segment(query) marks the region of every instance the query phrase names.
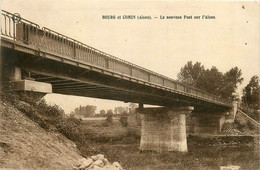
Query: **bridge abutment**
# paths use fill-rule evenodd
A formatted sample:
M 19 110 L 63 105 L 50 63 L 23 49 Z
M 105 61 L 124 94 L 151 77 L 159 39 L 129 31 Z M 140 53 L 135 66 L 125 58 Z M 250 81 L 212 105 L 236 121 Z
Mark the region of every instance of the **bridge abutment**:
M 145 151 L 143 150 L 160 151 L 158 152 L 165 151 L 174 151 L 187 152 L 188 150 L 187 146 L 186 131 L 186 114 L 189 114 L 193 109 L 193 107 L 176 107 L 172 108 L 168 107 L 162 107 L 158 108 L 140 108 L 136 111 L 141 114 L 141 135 L 140 150 Z
M 19 95 L 21 98 L 22 99 L 26 98 L 26 96 L 33 99 L 33 100 L 37 101 L 44 97 L 47 93 L 48 94 L 52 93 L 52 85 L 48 83 L 39 82 L 32 80 L 28 80 L 24 79 L 22 80 L 12 81 L 10 82 L 12 90 L 19 94 Z
M 38 82 L 39 81 L 34 81 L 34 79 L 27 78 L 23 79 L 22 73 L 22 69 L 20 67 L 16 66 L 15 67 L 13 63 L 9 64 L 6 64 L 3 69 L 4 73 L 4 78 L 2 81 L 8 84 L 9 86 L 7 90 L 11 90 L 15 92 L 23 99 L 27 96 L 27 97 L 32 98 L 32 99 L 37 101 L 38 100 L 45 96 L 47 94 L 52 93 L 52 85 L 48 83 Z
M 201 135 L 214 134 L 218 134 L 221 132 L 222 126 L 225 122 L 225 115 L 220 114 L 216 113 L 195 113 L 193 114 L 194 120 L 194 126 L 193 133 L 196 135 Z
M 236 114 L 238 110 L 238 103 L 235 101 L 232 102 L 232 107 L 226 114 L 226 122 L 230 123 L 234 123 L 234 122 L 236 115 Z
M 208 111 L 204 113 L 203 112 L 197 113 L 198 112 L 193 113 L 192 118 L 193 116 L 193 126 L 192 133 L 196 135 L 199 135 L 218 134 L 222 132 L 222 127 L 224 123 L 233 123 L 236 115 L 237 109 L 237 102 L 233 102 L 233 107 L 228 110 L 219 112 L 210 112 Z

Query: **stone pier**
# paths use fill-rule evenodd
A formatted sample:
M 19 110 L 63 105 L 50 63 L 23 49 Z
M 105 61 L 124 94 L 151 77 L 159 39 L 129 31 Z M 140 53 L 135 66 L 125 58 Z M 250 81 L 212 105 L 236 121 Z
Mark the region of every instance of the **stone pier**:
M 162 107 L 158 108 L 140 108 L 136 111 L 141 114 L 141 135 L 140 150 L 145 151 L 143 150 L 160 151 L 158 152 L 165 151 L 174 151 L 187 152 L 188 150 L 187 146 L 186 131 L 186 114 L 188 114 L 195 108 L 191 107 Z

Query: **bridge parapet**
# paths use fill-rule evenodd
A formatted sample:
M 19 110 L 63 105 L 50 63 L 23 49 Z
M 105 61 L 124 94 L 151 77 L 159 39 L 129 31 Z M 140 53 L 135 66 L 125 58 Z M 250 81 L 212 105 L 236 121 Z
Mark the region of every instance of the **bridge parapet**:
M 2 22 L 1 35 L 13 40 L 15 42 L 26 44 L 35 48 L 42 52 L 50 53 L 58 55 L 60 57 L 69 59 L 78 63 L 82 63 L 91 67 L 99 68 L 103 72 L 107 71 L 112 73 L 112 75 L 116 74 L 123 78 L 124 77 L 131 81 L 137 82 L 142 84 L 146 84 L 150 86 L 176 93 L 178 94 L 195 98 L 220 105 L 231 107 L 232 105 L 231 101 L 224 99 L 218 97 L 196 88 L 188 85 L 183 84 L 167 77 L 154 72 L 121 59 L 96 49 L 81 42 L 64 35 L 45 27 L 41 28 L 36 24 L 20 17 L 20 16 L 12 14 L 6 11 L 2 11 Z

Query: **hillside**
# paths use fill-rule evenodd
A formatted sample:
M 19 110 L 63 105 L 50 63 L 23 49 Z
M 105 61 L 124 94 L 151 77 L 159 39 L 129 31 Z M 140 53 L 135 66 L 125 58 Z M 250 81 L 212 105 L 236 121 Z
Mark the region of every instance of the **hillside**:
M 57 132 L 48 132 L 43 129 L 37 124 L 33 121 L 28 118 L 25 114 L 19 111 L 10 105 L 6 103 L 0 102 L 0 168 L 31 169 L 37 169 L 41 168 L 48 169 L 72 169 L 72 166 L 81 158 L 75 144 L 69 140 L 61 134 Z

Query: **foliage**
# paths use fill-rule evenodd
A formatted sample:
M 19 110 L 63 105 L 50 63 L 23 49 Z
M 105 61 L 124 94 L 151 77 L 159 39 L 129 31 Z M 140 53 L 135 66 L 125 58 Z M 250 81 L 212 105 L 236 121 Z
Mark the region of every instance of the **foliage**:
M 180 71 L 178 74 L 178 80 L 183 83 L 188 84 L 220 97 L 233 100 L 237 99 L 236 93 L 235 92 L 237 88 L 238 84 L 241 84 L 243 80 L 241 70 L 236 67 L 232 68 L 224 74 L 221 72 L 215 67 L 214 66 L 210 69 L 205 69 L 203 65 L 197 61 L 193 66 L 192 61 L 188 61 Z
M 198 81 L 199 77 L 201 77 L 205 70 L 203 65 L 200 64 L 202 63 L 196 62 L 193 66 L 192 61 L 188 61 L 187 64 L 186 63 L 182 69 L 181 67 L 180 73 L 178 75 L 178 80 L 179 80 L 183 83 L 188 84 L 193 86 L 197 86 Z
M 124 107 L 120 106 L 119 107 L 115 107 L 114 110 L 114 114 L 122 114 L 123 112 L 127 112 L 128 111 L 128 107 Z
M 139 106 L 135 103 L 129 103 L 129 114 L 131 115 L 135 114 L 135 109 Z
M 105 110 L 100 110 L 100 116 L 103 116 L 101 117 L 105 116 L 106 112 Z
M 244 112 L 250 117 L 254 119 L 256 121 L 260 123 L 260 111 L 251 107 L 249 107 L 245 105 L 241 104 L 243 105 L 240 105 L 240 109 Z
M 253 76 L 247 85 L 243 90 L 243 95 L 242 100 L 244 104 L 252 108 L 259 109 L 260 109 L 259 99 L 260 97 L 259 91 L 260 89 L 259 78 L 256 74 L 255 76 Z
M 54 117 L 64 117 L 65 115 L 65 113 L 63 109 L 62 109 L 57 105 L 56 104 L 52 105 L 48 105 L 45 100 L 44 101 L 43 99 L 38 102 L 34 104 L 34 105 L 40 114 L 42 115 Z M 43 108 L 45 109 L 42 109 Z
M 122 116 L 128 116 L 129 115 L 128 112 L 125 111 L 120 114 Z
M 85 131 L 81 124 L 81 119 L 78 119 L 73 116 L 69 116 L 65 115 L 63 110 L 59 106 L 55 105 L 48 105 L 45 100 L 41 100 L 37 102 L 30 97 L 26 97 L 26 102 L 20 100 L 20 95 L 10 90 L 6 90 L 11 87 L 4 87 L 3 91 L 1 86 L 0 96 L 4 103 L 8 103 L 12 105 L 17 109 L 22 112 L 28 117 L 35 122 L 45 130 L 48 131 L 60 132 L 69 139 L 75 142 L 82 155 L 96 154 L 96 153 L 100 152 L 99 147 L 89 140 L 91 134 Z M 25 95 L 27 94 L 22 94 Z
M 238 84 L 240 84 L 242 83 L 244 79 L 240 76 L 242 76 L 242 71 L 237 67 L 233 67 L 235 68 L 231 68 L 228 72 L 226 72 L 223 77 L 223 83 L 224 81 L 222 88 L 220 92 L 222 97 L 225 98 L 233 97 L 234 100 L 236 96 L 235 97 L 234 93 L 238 86 Z
M 113 118 L 111 113 L 110 115 L 108 115 L 107 119 L 106 117 L 106 122 L 111 123 L 113 122 Z
M 75 108 L 73 113 L 71 114 L 73 114 L 84 117 L 93 117 L 95 114 L 97 107 L 92 105 L 82 106 L 80 105 L 79 107 Z
M 247 122 L 247 126 L 250 130 L 254 130 L 255 128 L 255 127 L 249 119 Z
M 106 115 L 109 116 L 111 115 L 112 117 L 113 113 L 113 111 L 114 110 L 111 109 L 107 110 L 107 111 Z
M 1 83 L 0 88 L 0 100 L 2 100 L 4 102 L 8 102 L 12 104 L 15 104 L 19 99 L 19 95 L 13 91 L 12 92 L 13 87 L 12 89 L 12 84 L 6 83 Z
M 120 118 L 120 120 L 119 120 L 122 126 L 127 127 L 128 125 L 127 116 L 123 116 L 123 114 Z
M 204 70 L 201 74 L 196 81 L 196 82 L 197 87 L 210 93 L 215 95 L 220 96 L 221 93 L 221 89 L 223 85 L 223 74 L 221 72 L 220 73 L 216 67 L 212 67 L 211 69 Z

